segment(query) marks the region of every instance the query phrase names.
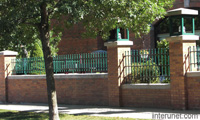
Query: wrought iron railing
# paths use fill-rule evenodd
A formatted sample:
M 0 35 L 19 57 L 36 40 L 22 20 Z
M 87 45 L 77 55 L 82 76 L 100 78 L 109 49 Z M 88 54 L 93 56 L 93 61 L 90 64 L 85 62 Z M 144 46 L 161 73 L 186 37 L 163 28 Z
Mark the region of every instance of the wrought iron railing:
M 53 57 L 53 63 L 54 73 L 82 73 L 103 72 L 107 72 L 107 53 L 105 52 L 103 53 L 87 53 L 79 54 L 61 55 Z M 11 63 L 13 69 L 12 72 L 14 74 L 45 74 L 45 67 L 44 58 L 42 57 L 34 57 L 32 58 L 27 58 L 13 59 Z
M 198 46 L 191 46 L 188 48 L 188 52 L 189 53 L 185 54 L 185 62 L 184 60 L 185 70 L 186 72 L 191 71 L 200 71 L 200 47 Z
M 120 61 L 121 65 L 119 66 L 120 72 L 121 70 L 120 76 L 123 76 L 125 82 L 128 83 L 169 83 L 170 81 L 170 74 L 169 55 L 169 49 L 165 48 L 160 48 L 162 49 L 158 49 L 138 50 L 132 50 L 131 53 L 127 52 L 123 55 L 123 59 Z

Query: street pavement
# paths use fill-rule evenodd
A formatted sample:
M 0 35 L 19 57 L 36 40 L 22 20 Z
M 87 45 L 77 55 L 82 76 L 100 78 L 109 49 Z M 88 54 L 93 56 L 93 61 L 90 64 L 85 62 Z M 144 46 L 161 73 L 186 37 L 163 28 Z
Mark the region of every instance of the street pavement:
M 67 114 L 80 115 L 103 116 L 108 117 L 119 117 L 130 118 L 149 119 L 163 119 L 170 120 L 174 119 L 185 120 L 196 120 L 200 119 L 200 110 L 177 110 L 165 109 L 145 108 L 122 107 L 116 107 L 100 106 L 96 106 L 76 105 L 66 105 L 60 104 L 58 105 L 59 113 Z M 48 112 L 48 105 L 46 104 L 22 103 L 24 104 L 5 104 L 1 103 L 0 105 L 0 109 L 13 110 L 21 111 L 40 112 Z

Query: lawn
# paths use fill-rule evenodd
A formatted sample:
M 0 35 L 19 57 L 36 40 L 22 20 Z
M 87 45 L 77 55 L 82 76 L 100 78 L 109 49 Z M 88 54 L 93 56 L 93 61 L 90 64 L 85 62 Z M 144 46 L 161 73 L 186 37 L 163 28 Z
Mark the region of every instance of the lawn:
M 42 113 L 26 112 L 13 111 L 5 110 L 0 110 L 0 120 L 8 120 L 12 119 L 13 120 L 48 120 L 48 114 L 46 113 Z M 128 118 L 124 118 L 108 117 L 98 117 L 94 116 L 78 115 L 72 115 L 64 114 L 60 114 L 60 119 L 63 120 L 138 120 L 136 119 Z

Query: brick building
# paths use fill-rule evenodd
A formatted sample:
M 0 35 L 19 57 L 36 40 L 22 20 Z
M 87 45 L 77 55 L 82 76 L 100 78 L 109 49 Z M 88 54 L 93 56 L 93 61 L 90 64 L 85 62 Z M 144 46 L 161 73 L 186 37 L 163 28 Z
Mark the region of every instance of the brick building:
M 86 53 L 91 52 L 97 50 L 106 50 L 106 48 L 104 45 L 104 40 L 101 39 L 101 37 L 91 38 L 82 38 L 81 34 L 84 30 L 80 23 L 76 25 L 74 25 L 71 29 L 67 30 L 63 33 L 63 36 L 61 41 L 59 45 L 58 44 L 59 50 L 58 54 L 65 54 Z M 144 35 L 140 38 L 136 38 L 133 33 L 130 32 L 130 40 L 133 41 L 134 45 L 133 43 L 132 49 L 141 49 L 145 48 L 146 49 L 151 48 L 155 48 L 156 46 L 156 41 L 161 40 L 166 37 L 169 36 L 167 28 L 165 32 L 160 32 L 160 24 L 166 22 L 162 20 L 160 20 L 158 21 L 153 23 L 152 26 L 150 33 L 146 35 Z M 178 8 L 184 7 L 187 8 L 191 8 L 196 9 L 200 8 L 200 1 L 198 0 L 175 0 L 174 4 L 173 9 Z M 196 27 L 196 34 L 200 35 L 200 27 Z M 200 26 L 198 23 L 199 22 L 195 22 L 198 24 L 195 26 Z M 199 32 L 198 30 L 199 28 Z

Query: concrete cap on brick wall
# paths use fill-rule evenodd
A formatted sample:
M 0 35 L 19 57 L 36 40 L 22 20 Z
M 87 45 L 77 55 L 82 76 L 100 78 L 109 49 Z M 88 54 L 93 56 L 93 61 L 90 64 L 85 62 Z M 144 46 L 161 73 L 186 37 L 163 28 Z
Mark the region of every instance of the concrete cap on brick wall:
M 18 52 L 6 50 L 4 51 L 0 51 L 0 55 L 10 55 L 8 56 L 14 55 L 12 56 L 17 55 L 18 55 Z
M 183 8 L 177 8 L 179 9 L 175 9 L 168 11 L 167 10 L 167 15 L 165 16 L 169 16 L 180 15 L 198 15 L 198 10 L 195 10 Z
M 200 77 L 200 71 L 189 71 L 191 72 L 187 72 L 186 75 L 188 77 Z
M 104 43 L 104 46 L 132 46 L 133 45 L 133 41 L 110 41 L 112 42 L 108 42 Z
M 178 35 L 180 36 L 175 36 L 167 37 L 166 40 L 169 41 L 194 41 L 199 40 L 199 36 L 197 35 Z
M 89 79 L 92 78 L 90 79 L 98 78 L 96 79 L 101 78 L 106 78 L 108 77 L 108 73 L 83 73 L 85 74 L 79 73 L 71 73 L 67 74 L 54 74 L 54 78 L 57 79 Z M 46 79 L 46 75 L 12 75 L 7 77 L 10 79 Z
M 144 83 L 140 83 L 138 84 L 126 84 L 122 85 L 122 88 L 125 89 L 170 89 L 170 84 L 168 83 L 158 83 L 152 84 Z

